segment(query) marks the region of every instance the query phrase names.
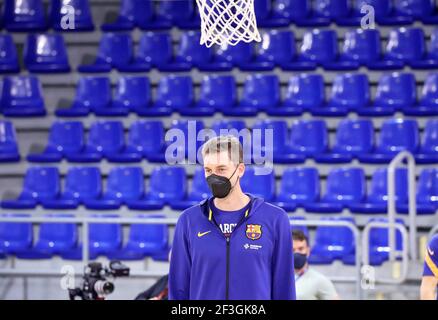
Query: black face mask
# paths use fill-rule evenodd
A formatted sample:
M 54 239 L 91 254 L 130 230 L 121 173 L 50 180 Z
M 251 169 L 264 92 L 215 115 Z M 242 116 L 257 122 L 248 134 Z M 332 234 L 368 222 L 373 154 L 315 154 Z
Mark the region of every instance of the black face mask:
M 230 192 L 232 188 L 230 180 L 233 176 L 237 170 L 237 166 L 235 170 L 233 173 L 230 178 L 228 178 L 214 174 L 209 175 L 206 179 L 208 185 L 214 197 L 219 198 L 225 198 Z
M 299 270 L 303 268 L 307 262 L 307 255 L 305 254 L 298 253 L 294 253 L 294 268 L 295 270 Z

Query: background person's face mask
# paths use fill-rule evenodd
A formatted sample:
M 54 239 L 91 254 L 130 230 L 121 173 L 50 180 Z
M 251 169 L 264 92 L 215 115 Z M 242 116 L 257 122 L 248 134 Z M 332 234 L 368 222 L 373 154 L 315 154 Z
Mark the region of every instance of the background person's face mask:
M 237 170 L 237 166 L 230 178 L 228 178 L 214 174 L 209 175 L 206 179 L 208 185 L 214 197 L 219 198 L 225 198 L 230 192 L 232 188 L 230 180 L 234 175 Z
M 296 252 L 295 254 L 294 252 L 294 268 L 295 270 L 299 270 L 303 268 L 307 262 L 307 255 L 305 254 L 300 253 Z

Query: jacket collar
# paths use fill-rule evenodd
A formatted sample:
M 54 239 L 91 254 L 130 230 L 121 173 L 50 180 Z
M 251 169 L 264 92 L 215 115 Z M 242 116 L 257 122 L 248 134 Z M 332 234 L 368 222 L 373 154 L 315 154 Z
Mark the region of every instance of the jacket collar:
M 203 214 L 207 219 L 212 220 L 212 216 L 211 207 L 214 197 L 213 196 L 200 202 L 200 207 Z M 260 204 L 264 202 L 265 201 L 261 198 L 256 197 L 251 194 L 247 193 L 245 194 L 250 197 L 250 199 L 248 211 L 246 217 L 248 217 L 252 215 L 256 210 L 256 209 Z

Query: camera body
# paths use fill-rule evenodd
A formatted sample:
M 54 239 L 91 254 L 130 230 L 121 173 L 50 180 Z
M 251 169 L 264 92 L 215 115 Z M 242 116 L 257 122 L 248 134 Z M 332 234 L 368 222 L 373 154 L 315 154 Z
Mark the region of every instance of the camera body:
M 69 289 L 69 294 L 70 300 L 75 300 L 77 297 L 83 300 L 104 300 L 106 296 L 112 293 L 115 287 L 113 283 L 106 278 L 126 277 L 129 276 L 130 269 L 119 261 L 111 261 L 108 267 L 103 267 L 101 263 L 97 262 L 91 262 L 85 267 L 83 279 L 83 284 L 81 288 Z

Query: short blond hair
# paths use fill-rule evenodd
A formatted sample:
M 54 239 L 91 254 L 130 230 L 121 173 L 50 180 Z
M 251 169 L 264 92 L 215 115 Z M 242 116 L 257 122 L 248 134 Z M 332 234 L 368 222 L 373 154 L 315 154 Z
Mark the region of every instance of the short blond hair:
M 231 161 L 235 163 L 243 163 L 243 148 L 239 140 L 235 136 L 229 135 L 225 135 L 221 136 L 217 136 L 208 140 L 209 141 L 205 142 L 202 148 L 202 153 L 203 159 L 207 155 L 213 153 L 227 152 Z

